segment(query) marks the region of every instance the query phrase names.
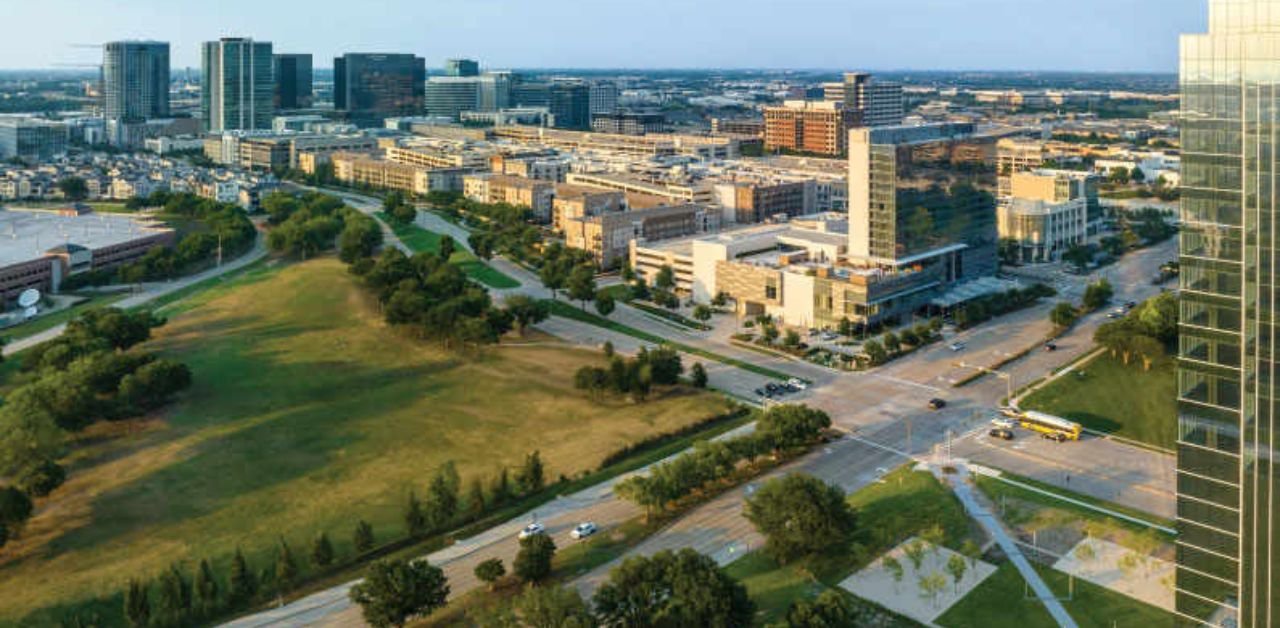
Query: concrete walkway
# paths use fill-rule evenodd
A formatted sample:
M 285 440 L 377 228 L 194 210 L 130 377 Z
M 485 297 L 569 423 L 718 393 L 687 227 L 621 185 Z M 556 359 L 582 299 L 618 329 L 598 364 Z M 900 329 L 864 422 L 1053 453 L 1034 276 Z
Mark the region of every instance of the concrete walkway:
M 1037 597 L 1057 623 L 1064 628 L 1077 628 L 1077 625 L 1031 564 L 1022 553 L 1017 543 L 1007 532 L 998 518 L 986 510 L 973 494 L 972 485 L 969 481 L 969 470 L 965 465 L 952 463 L 950 467 L 955 469 L 956 473 L 950 476 L 943 474 L 939 468 L 935 467 L 933 472 L 945 483 L 949 483 L 953 490 L 964 506 L 967 513 L 979 522 L 990 537 L 995 539 L 1003 551 L 1035 593 Z

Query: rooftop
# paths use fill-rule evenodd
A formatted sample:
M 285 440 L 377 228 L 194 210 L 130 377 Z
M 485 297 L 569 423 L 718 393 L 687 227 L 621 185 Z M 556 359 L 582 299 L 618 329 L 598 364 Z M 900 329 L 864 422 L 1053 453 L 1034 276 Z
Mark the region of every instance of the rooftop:
M 149 220 L 123 214 L 89 213 L 78 215 L 63 215 L 54 210 L 36 210 L 13 208 L 0 208 L 0 266 L 7 266 L 37 259 L 54 249 L 66 246 L 78 246 L 92 250 L 119 244 L 170 230 Z

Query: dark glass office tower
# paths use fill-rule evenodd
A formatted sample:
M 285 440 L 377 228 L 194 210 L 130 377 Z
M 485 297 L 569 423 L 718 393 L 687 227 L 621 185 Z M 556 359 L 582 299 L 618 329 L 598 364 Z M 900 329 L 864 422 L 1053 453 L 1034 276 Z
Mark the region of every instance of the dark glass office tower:
M 105 118 L 111 120 L 136 121 L 169 117 L 170 47 L 167 42 L 141 41 L 108 42 L 103 48 L 103 64 L 102 68 L 104 109 Z
M 447 59 L 445 63 L 445 75 L 455 77 L 474 77 L 479 75 L 479 64 L 476 60 L 456 58 L 454 59 Z
M 1280 295 L 1277 291 L 1277 116 L 1280 109 L 1280 0 L 1210 0 L 1210 32 L 1181 38 L 1182 139 L 1182 222 L 1177 499 L 1178 516 L 1176 608 L 1186 624 L 1259 628 L 1280 624 L 1277 606 L 1280 572 L 1275 571 L 1280 530 L 1272 519 L 1280 503 L 1277 493 L 1276 428 L 1276 312 Z
M 549 108 L 555 119 L 554 123 L 555 128 L 579 130 L 589 130 L 591 122 L 590 107 L 590 88 L 586 83 L 571 81 L 556 81 L 551 84 Z
M 421 115 L 424 110 L 424 98 L 426 74 L 424 59 L 410 54 L 371 54 L 349 53 L 334 60 L 334 95 L 335 109 L 346 113 L 351 120 L 357 123 L 376 123 L 379 119 L 387 117 Z
M 276 54 L 274 59 L 275 93 L 274 103 L 277 110 L 298 109 L 311 107 L 313 92 L 313 59 L 311 54 Z

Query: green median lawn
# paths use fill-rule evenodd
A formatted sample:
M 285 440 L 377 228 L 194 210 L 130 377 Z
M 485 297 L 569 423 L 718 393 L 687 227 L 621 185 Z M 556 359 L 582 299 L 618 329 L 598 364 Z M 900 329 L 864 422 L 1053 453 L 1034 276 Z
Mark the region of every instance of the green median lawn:
M 516 468 L 528 452 L 540 450 L 550 479 L 594 471 L 607 455 L 627 445 L 727 412 L 728 403 L 719 396 L 682 389 L 668 391 L 644 405 L 622 400 L 593 401 L 573 390 L 572 374 L 584 364 L 604 365 L 603 357 L 558 344 L 546 337 L 489 348 L 477 356 L 448 353 L 387 327 L 368 296 L 340 262 L 327 258 L 254 271 L 184 302 L 148 347 L 191 366 L 195 384 L 168 412 L 144 420 L 94 427 L 67 453 L 68 483 L 39 503 L 27 527 L 0 552 L 0 625 L 55 625 L 71 611 L 95 610 L 107 625 L 120 625 L 120 591 L 130 577 L 153 578 L 173 562 L 189 574 L 195 560 L 209 557 L 224 584 L 229 556 L 239 546 L 255 570 L 267 567 L 282 536 L 294 547 L 307 576 L 309 543 L 322 530 L 329 534 L 341 561 L 352 556 L 352 529 L 360 518 L 370 521 L 380 544 L 403 536 L 403 507 L 410 489 L 422 496 L 428 477 L 446 461 L 454 460 L 464 481 L 493 478 L 501 468 Z
M 1132 439 L 1171 450 L 1176 442 L 1176 367 L 1172 359 L 1159 360 L 1150 371 L 1144 371 L 1140 362 L 1124 365 L 1121 360 L 1104 355 L 1065 375 L 1023 399 L 1020 404 L 1023 409 L 1040 411 L 1077 421 L 1089 429 Z
M 494 269 L 488 265 L 457 243 L 454 252 L 450 258 L 450 262 L 457 266 L 473 279 L 491 288 L 500 289 L 513 289 L 522 286 L 518 281 Z M 397 237 L 415 252 L 438 253 L 442 236 L 439 234 L 414 225 L 407 225 L 399 223 L 383 212 L 378 212 L 379 218 L 389 225 Z
M 1005 563 L 995 573 L 939 618 L 937 624 L 946 628 L 1054 628 L 1058 626 L 1041 602 L 1031 597 L 1022 576 L 1011 563 Z M 1050 568 L 1037 565 L 1037 570 L 1053 592 L 1062 599 L 1064 608 L 1082 628 L 1173 628 L 1174 616 L 1168 612 L 1079 579 L 1074 580 L 1074 591 L 1067 575 Z

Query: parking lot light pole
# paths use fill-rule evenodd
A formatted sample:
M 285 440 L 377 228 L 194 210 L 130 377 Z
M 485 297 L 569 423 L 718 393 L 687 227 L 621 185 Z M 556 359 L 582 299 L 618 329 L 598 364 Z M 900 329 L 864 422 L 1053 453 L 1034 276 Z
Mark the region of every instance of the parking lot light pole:
M 963 361 L 954 364 L 958 367 L 972 369 L 991 374 L 1005 380 L 1007 385 L 1007 391 L 1006 404 L 1012 404 L 1014 396 L 1014 379 L 1012 374 L 987 367 L 976 365 L 970 365 Z

